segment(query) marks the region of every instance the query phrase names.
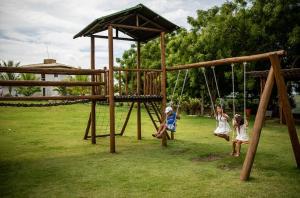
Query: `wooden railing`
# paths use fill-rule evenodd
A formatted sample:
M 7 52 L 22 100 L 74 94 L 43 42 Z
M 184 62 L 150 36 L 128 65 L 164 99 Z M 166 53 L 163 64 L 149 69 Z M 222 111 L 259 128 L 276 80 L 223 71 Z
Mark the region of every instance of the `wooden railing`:
M 86 86 L 91 87 L 91 93 L 90 95 L 84 95 L 76 96 L 72 95 L 68 96 L 32 96 L 10 97 L 12 96 L 6 97 L 0 97 L 0 101 L 29 100 L 76 100 L 80 99 L 99 100 L 106 99 L 106 95 L 98 90 L 103 90 L 107 83 L 100 81 L 92 81 L 88 82 L 78 81 L 51 81 L 29 80 L 0 80 L 0 86 L 12 86 L 16 87 L 25 86 L 39 86 L 43 87 L 52 86 L 78 87 Z M 63 69 L 27 68 L 9 67 L 11 68 L 5 67 L 0 67 L 0 72 L 11 73 L 21 73 L 46 74 L 73 75 L 80 75 L 101 76 L 105 76 L 105 70 L 78 69 Z M 95 88 L 95 95 L 92 91 Z
M 138 91 L 137 90 L 137 83 L 138 73 L 139 71 L 141 78 L 141 82 L 140 80 L 141 86 L 140 95 L 161 95 L 161 70 L 149 69 L 132 69 L 114 68 L 114 74 L 117 84 L 117 86 L 115 83 L 116 93 L 121 96 L 124 95 L 137 95 Z
M 41 86 L 39 87 L 54 86 L 77 87 L 87 86 L 92 88 L 90 95 L 80 96 L 38 96 L 0 97 L 0 101 L 3 100 L 9 101 L 18 100 L 75 100 L 79 99 L 102 100 L 106 99 L 109 94 L 109 76 L 109 72 L 106 68 L 97 70 L 87 69 L 52 69 L 36 68 L 0 67 L 0 72 L 13 73 L 25 73 L 42 74 L 40 75 L 48 74 L 71 75 L 87 75 L 91 76 L 91 81 L 87 82 L 75 81 L 51 81 L 29 80 L 0 80 L 0 86 L 12 86 L 16 87 L 23 86 Z M 138 95 L 161 95 L 161 70 L 151 69 L 128 69 L 115 67 L 114 70 L 114 75 L 115 95 L 117 94 L 121 96 L 137 95 L 137 78 L 139 73 L 141 77 L 140 84 L 141 89 Z M 94 89 L 94 93 L 93 95 L 92 89 Z

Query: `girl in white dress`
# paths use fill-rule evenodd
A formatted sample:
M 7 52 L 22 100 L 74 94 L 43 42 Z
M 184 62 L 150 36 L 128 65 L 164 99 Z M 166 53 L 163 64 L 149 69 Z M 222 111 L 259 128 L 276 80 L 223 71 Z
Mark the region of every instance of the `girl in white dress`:
M 214 132 L 214 135 L 226 139 L 224 140 L 229 141 L 229 135 L 228 135 L 230 131 L 230 127 L 228 123 L 229 116 L 225 113 L 224 114 L 223 108 L 219 105 L 218 105 L 216 110 L 216 114 L 215 116 L 218 123 L 218 125 Z
M 249 138 L 247 132 L 246 133 L 246 128 L 248 125 L 247 121 L 245 121 L 241 115 L 237 114 L 234 117 L 233 122 L 233 126 L 236 132 L 236 137 L 232 144 L 233 148 L 232 155 L 237 157 L 240 155 L 241 145 L 242 144 L 246 144 L 249 142 Z

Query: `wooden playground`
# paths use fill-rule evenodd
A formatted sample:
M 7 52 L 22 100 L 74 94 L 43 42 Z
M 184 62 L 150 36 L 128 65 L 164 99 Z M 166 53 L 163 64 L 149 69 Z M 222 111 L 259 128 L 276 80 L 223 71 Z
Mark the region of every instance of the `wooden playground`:
M 7 86 L 86 86 L 91 87 L 91 91 L 90 95 L 78 96 L 56 96 L 44 97 L 40 96 L 22 97 L 1 97 L 0 100 L 5 101 L 13 101 L 26 100 L 30 101 L 53 100 L 74 100 L 87 99 L 91 101 L 90 115 L 87 119 L 87 126 L 84 132 L 84 139 L 91 139 L 91 144 L 96 144 L 96 137 L 110 136 L 110 153 L 116 153 L 116 135 L 123 135 L 135 103 L 137 108 L 136 123 L 136 132 L 138 141 L 142 139 L 141 108 L 144 106 L 148 115 L 156 129 L 166 119 L 164 111 L 167 105 L 167 96 L 166 92 L 167 84 L 167 73 L 182 70 L 189 70 L 201 68 L 220 67 L 228 67 L 232 64 L 244 63 L 245 64 L 265 60 L 269 61 L 271 66 L 261 95 L 259 105 L 253 126 L 252 135 L 249 146 L 240 175 L 240 179 L 244 181 L 249 179 L 254 160 L 259 142 L 267 107 L 271 94 L 273 88 L 276 84 L 289 133 L 290 140 L 294 154 L 295 159 L 298 169 L 300 166 L 300 147 L 294 120 L 288 98 L 285 82 L 281 70 L 280 61 L 286 52 L 282 50 L 246 56 L 228 58 L 188 64 L 171 66 L 166 66 L 166 55 L 165 42 L 166 34 L 178 29 L 178 26 L 177 26 L 141 4 L 132 8 L 107 16 L 98 18 L 73 37 L 90 37 L 90 69 L 45 69 L 23 68 L 8 68 L 0 67 L 0 72 L 15 73 L 54 74 L 83 75 L 87 75 L 91 76 L 91 82 L 65 82 L 43 81 L 26 81 L 18 80 L 0 81 L 0 85 Z M 114 49 L 113 45 L 116 40 L 134 41 L 137 45 L 137 57 L 135 69 L 114 67 Z M 158 37 L 160 38 L 161 61 L 161 69 L 147 69 L 141 68 L 141 57 L 140 52 L 141 44 Z M 96 106 L 99 101 L 106 101 L 109 105 L 109 134 L 99 135 L 96 130 Z M 96 69 L 95 60 L 95 39 L 108 39 L 108 67 L 103 69 Z M 117 102 L 130 103 L 130 107 L 123 121 L 123 125 L 121 131 L 116 131 L 115 122 L 115 105 Z M 165 132 L 161 140 L 161 145 L 166 148 L 168 140 L 174 139 L 174 133 Z M 98 34 L 105 31 L 108 32 L 107 36 Z M 121 31 L 126 37 L 118 36 Z M 129 79 L 135 83 L 129 85 Z M 124 81 L 121 79 L 124 75 Z M 114 90 L 118 87 L 117 91 Z

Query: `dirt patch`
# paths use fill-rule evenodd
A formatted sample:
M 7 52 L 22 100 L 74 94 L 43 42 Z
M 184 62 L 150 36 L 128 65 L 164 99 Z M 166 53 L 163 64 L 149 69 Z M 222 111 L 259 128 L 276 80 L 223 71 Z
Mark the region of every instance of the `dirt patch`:
M 225 156 L 222 156 L 218 154 L 208 154 L 208 155 L 197 157 L 190 159 L 194 162 L 209 162 L 218 160 L 223 158 Z
M 235 164 L 230 163 L 226 164 L 221 164 L 217 165 L 217 168 L 223 170 L 227 171 L 231 170 L 235 170 L 240 168 L 240 165 L 239 164 Z

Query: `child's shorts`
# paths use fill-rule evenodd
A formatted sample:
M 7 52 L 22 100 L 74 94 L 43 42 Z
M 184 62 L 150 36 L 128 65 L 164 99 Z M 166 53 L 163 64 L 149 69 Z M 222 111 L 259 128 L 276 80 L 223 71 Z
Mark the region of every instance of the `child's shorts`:
M 174 124 L 167 124 L 167 129 L 173 132 L 177 131 L 176 130 L 176 128 Z

